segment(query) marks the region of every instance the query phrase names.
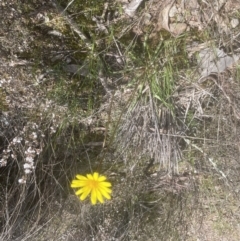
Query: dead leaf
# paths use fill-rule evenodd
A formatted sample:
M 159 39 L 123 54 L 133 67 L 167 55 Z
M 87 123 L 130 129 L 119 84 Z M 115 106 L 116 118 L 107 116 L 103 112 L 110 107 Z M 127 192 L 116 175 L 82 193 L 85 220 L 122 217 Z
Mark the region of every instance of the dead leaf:
M 199 61 L 200 78 L 203 78 L 208 76 L 211 74 L 215 73 L 219 74 L 223 72 L 234 64 L 239 60 L 239 56 L 237 55 L 228 56 L 223 50 L 216 48 L 205 48 L 199 52 L 199 58 L 198 63 Z
M 158 16 L 157 22 L 156 31 L 161 31 L 159 30 L 164 29 L 170 32 L 171 32 L 169 26 L 169 12 L 172 7 L 174 2 L 176 1 L 174 0 L 167 0 L 161 7 L 160 12 Z

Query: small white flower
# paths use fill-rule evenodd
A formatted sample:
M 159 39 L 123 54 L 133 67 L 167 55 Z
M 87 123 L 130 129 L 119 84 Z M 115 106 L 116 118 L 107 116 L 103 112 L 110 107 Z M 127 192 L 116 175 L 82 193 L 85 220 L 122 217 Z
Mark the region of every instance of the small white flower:
M 37 139 L 37 135 L 36 132 L 32 132 L 32 134 L 28 137 L 34 140 Z
M 8 148 L 8 149 L 3 150 L 3 153 L 6 155 L 12 151 Z
M 26 182 L 26 180 L 22 178 L 18 180 L 19 184 L 25 184 Z
M 26 162 L 33 163 L 33 159 L 34 161 L 33 157 L 29 156 L 26 157 Z
M 21 143 L 22 139 L 21 137 L 16 137 L 11 141 L 15 144 L 16 143 Z
M 18 139 L 18 143 L 21 143 L 22 139 L 20 136 Z
M 31 153 L 30 154 L 35 153 L 35 151 L 36 150 L 32 149 L 32 147 L 30 147 L 26 150 L 28 151 L 25 151 L 25 154 Z
M 32 165 L 28 163 L 26 163 L 23 165 L 24 169 L 31 169 L 32 167 Z
M 30 174 L 32 171 L 30 169 L 26 169 L 23 171 L 27 174 Z
M 6 159 L 3 159 L 3 157 L 0 161 L 0 167 L 3 167 L 7 165 L 7 163 Z
M 13 154 L 11 154 L 11 157 L 14 159 L 16 159 L 16 156 Z

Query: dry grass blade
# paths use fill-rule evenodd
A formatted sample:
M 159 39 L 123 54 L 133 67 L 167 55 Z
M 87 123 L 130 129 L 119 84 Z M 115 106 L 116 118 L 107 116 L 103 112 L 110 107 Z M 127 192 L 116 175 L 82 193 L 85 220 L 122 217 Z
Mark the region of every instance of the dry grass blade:
M 165 107 L 157 106 L 149 92 L 149 103 L 142 100 L 138 101 L 131 110 L 129 110 L 123 118 L 123 122 L 121 125 L 117 140 L 118 145 L 123 149 L 126 154 L 133 153 L 137 153 L 137 159 L 148 156 L 150 160 L 152 157 L 159 165 L 159 170 L 164 169 L 169 172 L 176 173 L 178 172 L 178 165 L 181 155 L 179 147 L 179 137 L 174 136 L 177 132 L 177 128 L 172 111 Z

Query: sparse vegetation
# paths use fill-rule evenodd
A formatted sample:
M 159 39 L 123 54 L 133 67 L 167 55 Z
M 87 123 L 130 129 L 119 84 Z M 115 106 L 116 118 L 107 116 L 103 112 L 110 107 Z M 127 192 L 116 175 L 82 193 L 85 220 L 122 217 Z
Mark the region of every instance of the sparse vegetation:
M 0 240 L 13 241 L 72 240 L 76 241 L 107 240 L 123 241 L 196 240 L 225 240 L 238 241 L 240 233 L 238 208 L 239 204 L 239 104 L 239 29 L 240 4 L 236 1 L 189 1 L 182 4 L 178 1 L 143 1 L 137 10 L 128 17 L 126 9 L 129 5 L 124 0 L 96 2 L 77 0 L 67 2 L 58 0 L 44 1 L 32 0 L 25 3 L 10 0 L 0 2 L 0 51 L 1 55 L 0 76 Z M 112 184 L 111 200 L 92 206 L 89 200 L 79 201 L 70 186 L 76 174 L 95 173 L 103 173 Z

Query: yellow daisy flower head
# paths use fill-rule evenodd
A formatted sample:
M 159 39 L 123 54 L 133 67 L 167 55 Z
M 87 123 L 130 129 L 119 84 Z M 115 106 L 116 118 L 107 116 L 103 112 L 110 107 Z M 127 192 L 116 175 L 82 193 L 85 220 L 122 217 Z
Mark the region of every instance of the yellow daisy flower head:
M 94 206 L 99 200 L 100 204 L 104 202 L 104 198 L 108 199 L 112 199 L 110 195 L 112 191 L 111 190 L 111 186 L 112 186 L 110 182 L 106 181 L 106 177 L 102 175 L 100 177 L 99 173 L 95 172 L 92 174 L 88 174 L 85 176 L 80 175 L 76 175 L 76 179 L 71 181 L 71 187 L 74 188 L 80 188 L 80 189 L 76 191 L 76 195 L 80 196 L 80 200 L 85 200 L 88 195 L 91 194 L 91 202 Z

